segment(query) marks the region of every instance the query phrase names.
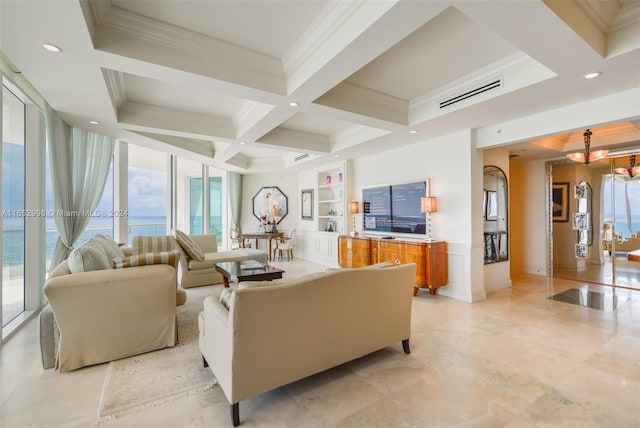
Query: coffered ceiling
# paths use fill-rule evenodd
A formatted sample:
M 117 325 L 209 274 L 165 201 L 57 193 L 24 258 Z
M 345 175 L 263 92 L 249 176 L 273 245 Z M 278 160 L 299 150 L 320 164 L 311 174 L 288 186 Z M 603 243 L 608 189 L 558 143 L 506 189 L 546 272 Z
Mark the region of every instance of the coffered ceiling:
M 587 1 L 291 1 L 65 0 L 37 1 L 25 0 L 0 2 L 2 53 L 69 123 L 117 137 L 125 141 L 199 159 L 228 170 L 251 173 L 312 166 L 379 152 L 423 141 L 462 129 L 489 127 L 553 109 L 640 87 L 640 2 L 635 0 Z M 561 135 L 531 135 L 530 139 L 508 146 L 512 153 L 533 158 L 561 156 L 580 147 L 581 129 L 569 129 Z M 640 146 L 640 122 L 633 118 L 620 124 L 594 124 L 593 146 Z M 442 102 L 476 89 L 478 94 L 442 107 Z M 64 50 L 56 55 L 41 48 L 46 41 Z M 598 70 L 602 76 L 586 81 L 584 74 Z

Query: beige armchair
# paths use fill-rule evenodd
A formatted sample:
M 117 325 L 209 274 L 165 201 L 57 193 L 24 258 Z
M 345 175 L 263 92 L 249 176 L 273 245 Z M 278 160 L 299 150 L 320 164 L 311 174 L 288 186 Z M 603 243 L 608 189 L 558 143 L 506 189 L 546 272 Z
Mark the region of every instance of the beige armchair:
M 45 342 L 41 342 L 58 348 L 55 354 L 55 367 L 60 373 L 86 366 L 110 361 L 166 347 L 174 346 L 177 340 L 176 309 L 177 296 L 176 285 L 176 272 L 173 266 L 161 264 L 120 269 L 99 270 L 71 274 L 66 260 L 51 273 L 43 288 L 56 323 L 51 326 L 50 336 Z M 47 350 L 42 348 L 44 365 Z

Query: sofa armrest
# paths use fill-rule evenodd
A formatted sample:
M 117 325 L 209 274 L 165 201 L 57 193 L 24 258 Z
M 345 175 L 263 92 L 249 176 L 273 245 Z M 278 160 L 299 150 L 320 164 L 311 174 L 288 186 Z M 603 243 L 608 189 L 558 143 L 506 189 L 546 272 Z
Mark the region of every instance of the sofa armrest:
M 204 301 L 204 330 L 199 333 L 205 337 L 201 341 L 204 345 L 204 349 L 201 348 L 201 352 L 220 385 L 224 385 L 223 392 L 231 391 L 232 380 L 231 373 L 233 351 L 233 328 L 230 313 L 222 304 L 216 296 L 209 296 Z M 226 400 L 230 400 L 231 396 L 229 395 Z

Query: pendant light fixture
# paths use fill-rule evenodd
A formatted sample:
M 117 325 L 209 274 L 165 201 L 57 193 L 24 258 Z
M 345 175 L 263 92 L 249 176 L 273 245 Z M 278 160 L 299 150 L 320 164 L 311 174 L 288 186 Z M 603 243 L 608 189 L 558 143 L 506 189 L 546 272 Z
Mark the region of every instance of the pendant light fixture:
M 636 165 L 636 156 L 632 154 L 629 158 L 629 168 L 619 167 L 615 168 L 615 173 L 629 177 L 635 177 L 640 175 L 640 165 Z
M 568 158 L 576 162 L 583 163 L 587 166 L 590 162 L 594 162 L 603 158 L 608 155 L 608 150 L 599 150 L 592 152 L 590 150 L 590 140 L 592 133 L 590 129 L 586 129 L 583 135 L 584 137 L 585 153 L 579 152 L 567 154 Z

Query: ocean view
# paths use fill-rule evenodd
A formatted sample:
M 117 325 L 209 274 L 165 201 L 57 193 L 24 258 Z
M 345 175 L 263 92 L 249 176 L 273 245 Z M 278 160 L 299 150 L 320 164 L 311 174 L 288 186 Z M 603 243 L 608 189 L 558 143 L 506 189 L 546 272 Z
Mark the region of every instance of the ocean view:
M 3 220 L 2 248 L 3 252 L 3 267 L 15 266 L 24 264 L 24 218 L 6 217 Z M 166 216 L 142 216 L 140 217 L 131 217 L 130 220 L 128 240 L 137 235 L 166 235 Z M 85 230 L 76 243 L 75 248 L 86 240 L 98 234 L 113 236 L 113 221 L 111 217 L 93 218 L 90 226 Z M 46 259 L 50 261 L 58 235 L 53 218 L 47 218 L 46 225 Z

